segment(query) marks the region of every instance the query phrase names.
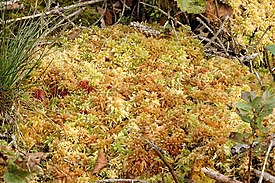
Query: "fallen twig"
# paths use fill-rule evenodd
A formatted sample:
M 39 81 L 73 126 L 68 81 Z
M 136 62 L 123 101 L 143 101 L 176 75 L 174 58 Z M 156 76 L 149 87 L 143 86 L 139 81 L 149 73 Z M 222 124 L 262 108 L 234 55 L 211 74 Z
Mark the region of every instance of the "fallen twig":
M 171 24 L 175 35 L 177 40 L 179 39 L 175 28 L 173 20 L 171 20 Z
M 175 173 L 172 166 L 167 162 L 163 154 L 162 153 L 160 148 L 147 139 L 143 138 L 152 148 L 157 154 L 164 163 L 168 168 L 170 173 L 171 173 L 172 176 L 174 181 L 177 183 L 179 183 L 179 181 L 176 174 Z
M 254 71 L 255 74 L 261 86 L 264 86 L 263 80 L 261 78 L 258 72 L 256 71 Z
M 198 17 L 196 17 L 196 20 L 200 22 L 204 27 L 208 29 L 210 33 L 214 36 L 215 34 L 213 30 L 202 20 Z M 226 54 L 227 52 L 221 40 L 217 37 L 216 38 L 217 42 L 218 40 L 219 45 L 223 50 Z M 213 42 L 215 41 L 211 39 L 210 40 L 212 44 Z
M 35 14 L 30 16 L 28 16 L 12 19 L 6 21 L 6 23 L 10 23 L 12 22 L 19 21 L 23 20 L 36 18 L 44 15 L 56 14 L 57 13 L 58 15 L 58 12 L 71 9 L 84 6 L 86 5 L 93 4 L 95 3 L 105 1 L 103 0 L 90 0 L 92 1 L 83 2 L 76 4 L 64 7 L 56 8 L 52 10 L 42 13 Z M 0 22 L 0 26 L 2 23 L 3 22 Z
M 123 6 L 122 10 L 121 15 L 117 21 L 114 25 L 119 23 L 124 15 L 126 4 L 126 0 L 123 0 Z
M 6 1 L 0 2 L 0 9 L 3 10 L 3 9 L 5 10 L 9 10 L 20 9 L 24 8 L 24 5 L 19 2 L 21 1 L 17 0 L 8 0 L 10 1 Z
M 264 172 L 268 157 L 271 150 L 274 145 L 275 141 L 275 140 L 271 140 L 271 142 L 270 143 L 266 154 L 264 163 L 261 174 L 260 175 L 259 183 L 261 183 L 263 179 L 265 172 Z M 275 182 L 275 178 L 274 177 L 274 181 L 271 182 Z M 272 175 L 268 176 L 268 177 L 272 177 L 270 176 Z
M 65 17 L 67 18 L 65 19 L 60 20 L 57 24 L 46 33 L 45 33 L 44 37 L 45 37 L 55 30 L 62 25 L 62 23 L 66 20 L 70 20 L 70 18 L 78 14 L 79 14 L 85 10 L 85 9 L 83 6 L 82 8 L 71 14 Z
M 275 72 L 275 67 L 272 68 L 271 64 L 270 64 L 268 55 L 268 51 L 267 47 L 265 47 L 263 53 L 263 59 L 265 64 L 268 68 L 270 73 L 273 78 L 273 81 L 275 81 L 275 73 L 274 70 Z
M 93 26 L 97 24 L 98 22 L 102 20 L 105 15 L 105 14 L 107 10 L 107 3 L 108 2 L 104 1 L 104 9 L 102 13 L 99 13 L 100 15 L 99 19 L 94 23 L 93 22 Z
M 218 41 L 218 36 L 224 28 L 225 23 L 228 21 L 229 17 L 228 15 L 227 15 L 221 25 L 218 31 L 215 33 L 211 39 L 211 42 L 217 39 Z M 226 55 L 230 55 L 227 53 L 227 49 L 224 49 L 226 48 L 222 45 L 224 44 L 221 44 L 221 41 L 219 41 L 222 46 L 223 49 Z M 211 43 L 209 41 L 205 46 L 207 46 Z
M 221 17 L 219 15 L 219 6 L 217 0 L 213 1 L 215 2 L 215 9 L 217 18 Z
M 250 52 L 254 52 L 253 51 L 258 45 L 264 36 L 267 32 L 268 31 L 270 30 L 272 26 L 270 26 L 272 25 L 268 26 L 262 35 L 259 39 L 252 47 L 250 51 Z
M 200 169 L 202 170 L 201 171 L 207 176 L 219 182 L 226 183 L 243 183 L 240 181 L 231 179 L 228 177 L 220 173 L 209 168 L 204 167 Z

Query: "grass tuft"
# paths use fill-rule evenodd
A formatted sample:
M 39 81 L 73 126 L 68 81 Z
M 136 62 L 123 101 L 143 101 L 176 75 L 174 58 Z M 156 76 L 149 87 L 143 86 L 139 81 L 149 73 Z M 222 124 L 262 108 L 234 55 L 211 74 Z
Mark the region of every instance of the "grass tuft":
M 2 14 L 2 19 L 0 27 L 0 117 L 3 119 L 11 110 L 14 104 L 17 100 L 20 95 L 25 92 L 28 86 L 23 83 L 29 76 L 32 71 L 40 65 L 41 60 L 45 55 L 45 48 L 39 48 L 40 41 L 47 29 L 42 18 L 34 20 L 27 20 L 16 23 L 9 24 L 5 19 L 5 11 Z

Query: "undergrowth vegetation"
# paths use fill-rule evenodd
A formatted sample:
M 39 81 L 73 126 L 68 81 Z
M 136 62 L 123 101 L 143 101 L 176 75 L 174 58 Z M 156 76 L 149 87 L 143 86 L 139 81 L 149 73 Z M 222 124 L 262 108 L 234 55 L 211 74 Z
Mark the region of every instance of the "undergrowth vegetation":
M 56 52 L 47 56 L 43 61 L 42 67 L 34 72 L 30 78 L 30 82 L 38 80 L 38 86 L 31 89 L 28 100 L 32 101 L 33 109 L 22 109 L 24 114 L 20 126 L 23 142 L 23 146 L 31 152 L 50 152 L 51 156 L 42 163 L 43 174 L 36 175 L 36 181 L 42 181 L 93 182 L 104 178 L 138 178 L 152 180 L 161 180 L 164 175 L 166 182 L 172 182 L 172 178 L 167 168 L 144 139 L 148 140 L 162 149 L 168 162 L 173 165 L 180 180 L 189 179 L 205 182 L 212 181 L 200 172 L 200 168 L 207 166 L 218 170 L 230 176 L 235 176 L 241 180 L 246 177 L 247 159 L 232 158 L 230 149 L 235 143 L 228 139 L 231 132 L 238 132 L 242 133 L 250 130 L 249 125 L 243 122 L 232 107 L 240 98 L 241 92 L 253 90 L 257 93 L 261 93 L 257 78 L 245 67 L 240 65 L 238 61 L 217 57 L 205 59 L 200 44 L 190 36 L 190 32 L 184 29 L 178 32 L 178 38 L 161 38 L 147 37 L 126 26 L 117 25 L 112 27 L 101 29 L 96 28 L 84 30 L 76 40 L 62 39 L 60 47 L 56 46 Z M 265 120 L 270 132 L 274 132 L 271 122 L 274 115 Z M 48 66 L 49 62 L 53 62 L 40 79 L 40 73 Z M 262 77 L 271 83 L 271 78 L 267 75 Z M 267 169 L 273 167 L 275 161 L 271 161 Z M 102 165 L 99 169 L 99 160 Z
M 2 16 L 0 35 L 0 120 L 2 124 L 0 131 L 0 162 L 1 182 L 94 182 L 98 180 L 124 178 L 144 180 L 151 182 L 214 182 L 201 171 L 206 167 L 213 169 L 231 178 L 249 182 L 257 181 L 254 170 L 263 170 L 272 174 L 275 170 L 274 152 L 271 151 L 275 131 L 274 122 L 275 117 L 274 80 L 274 45 L 270 45 L 274 36 L 273 22 L 274 16 L 273 3 L 266 0 L 260 1 L 226 1 L 232 7 L 222 8 L 220 13 L 229 13 L 230 38 L 239 44 L 241 54 L 228 59 L 204 53 L 205 47 L 193 37 L 192 26 L 175 27 L 172 20 L 180 20 L 176 15 L 170 17 L 170 12 L 179 8 L 185 13 L 180 13 L 187 18 L 186 13 L 200 13 L 211 14 L 211 2 L 214 6 L 214 0 L 199 0 L 177 1 L 178 4 L 153 0 L 151 5 L 142 2 L 144 10 L 141 17 L 150 16 L 149 22 L 171 19 L 170 34 L 168 29 L 152 36 L 143 34 L 135 28 L 116 24 L 130 21 L 124 12 L 124 4 L 119 20 L 112 3 L 113 18 L 107 4 L 103 14 L 98 6 L 86 6 L 85 15 L 94 20 L 101 16 L 96 23 L 116 25 L 102 29 L 96 27 L 75 29 L 58 38 L 53 53 L 45 54 L 49 47 L 40 43 L 40 37 L 53 35 L 53 29 L 63 33 L 59 27 L 65 26 L 62 22 L 69 19 L 66 14 L 44 22 L 42 15 L 39 19 L 24 21 L 16 21 L 12 24 L 7 24 Z M 236 56 L 248 56 L 258 54 L 256 59 L 250 62 L 250 69 Z M 80 17 L 77 22 L 90 25 L 92 21 Z M 134 8 L 130 16 L 134 16 L 135 3 L 124 1 L 127 6 Z M 162 16 L 159 8 L 163 8 L 169 15 Z M 41 3 L 37 8 L 50 7 L 47 3 Z M 7 17 L 11 18 L 15 15 L 11 11 Z M 67 0 L 63 6 L 71 2 Z M 135 21 L 134 25 L 142 25 Z

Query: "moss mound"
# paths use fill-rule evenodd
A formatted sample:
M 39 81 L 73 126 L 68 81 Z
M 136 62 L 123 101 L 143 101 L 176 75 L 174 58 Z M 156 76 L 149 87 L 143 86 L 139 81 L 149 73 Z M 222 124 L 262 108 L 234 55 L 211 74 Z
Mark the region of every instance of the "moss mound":
M 25 147 L 33 152 L 50 152 L 52 157 L 43 164 L 44 175 L 36 177 L 41 181 L 93 182 L 103 178 L 127 178 L 161 179 L 162 172 L 171 179 L 168 171 L 165 166 L 145 140 L 149 140 L 163 150 L 169 162 L 174 164 L 179 175 L 200 181 L 208 179 L 200 174 L 200 168 L 204 166 L 216 167 L 219 162 L 222 169 L 228 165 L 224 163 L 231 152 L 228 142 L 228 137 L 231 131 L 239 131 L 248 129 L 228 106 L 234 104 L 239 98 L 241 91 L 252 90 L 258 91 L 258 82 L 255 77 L 236 61 L 220 58 L 205 59 L 199 43 L 191 37 L 188 31 L 183 30 L 178 33 L 178 41 L 173 36 L 166 38 L 159 38 L 147 37 L 126 26 L 119 25 L 103 29 L 88 29 L 83 31 L 77 39 L 68 41 L 64 37 L 61 47 L 56 47 L 55 52 L 46 57 L 41 68 L 32 75 L 31 80 L 38 80 L 38 86 L 31 90 L 32 95 L 28 98 L 33 104 L 35 110 L 25 110 L 24 122 L 20 126 Z M 51 61 L 52 63 L 44 74 L 40 76 Z M 104 164 L 104 168 L 98 168 L 100 162 Z

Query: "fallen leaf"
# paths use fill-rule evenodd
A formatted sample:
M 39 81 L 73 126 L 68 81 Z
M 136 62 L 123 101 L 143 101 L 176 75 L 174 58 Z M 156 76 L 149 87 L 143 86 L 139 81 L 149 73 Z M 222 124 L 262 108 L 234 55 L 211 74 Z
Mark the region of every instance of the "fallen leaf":
M 81 29 L 77 29 L 75 30 L 69 34 L 68 34 L 67 38 L 69 39 L 67 40 L 73 40 L 78 37 L 78 35 L 83 31 Z
M 113 3 L 113 8 L 116 9 L 121 9 L 122 7 L 122 5 L 120 1 L 115 1 L 117 2 Z
M 204 14 L 210 21 L 211 22 L 215 22 L 219 20 L 219 19 L 223 20 L 227 15 L 229 16 L 231 15 L 233 11 L 231 7 L 228 5 L 217 0 L 207 0 L 206 3 L 206 9 Z
M 112 18 L 112 14 L 110 10 L 108 9 L 107 8 L 105 15 L 105 22 L 107 26 L 109 26 L 113 24 Z
M 49 155 L 51 153 L 38 152 L 34 153 L 27 153 L 25 159 L 26 157 L 27 163 L 26 162 L 28 169 L 32 172 L 36 172 L 43 173 L 43 171 L 41 167 L 40 168 L 40 164 L 41 160 L 45 160 Z
M 97 161 L 93 170 L 92 173 L 95 174 L 99 173 L 101 169 L 105 167 L 107 164 L 107 160 L 103 151 L 104 150 L 100 150 L 98 153 L 98 156 Z

